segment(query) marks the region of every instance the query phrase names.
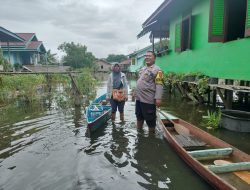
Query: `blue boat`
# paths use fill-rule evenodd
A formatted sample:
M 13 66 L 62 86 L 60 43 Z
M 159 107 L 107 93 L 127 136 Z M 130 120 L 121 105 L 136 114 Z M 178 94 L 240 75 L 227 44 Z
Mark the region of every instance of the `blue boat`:
M 110 104 L 106 104 L 106 94 L 103 94 L 103 95 L 97 98 L 87 107 L 86 112 L 87 125 L 90 132 L 93 132 L 100 128 L 104 127 L 106 122 L 111 118 L 111 106 Z

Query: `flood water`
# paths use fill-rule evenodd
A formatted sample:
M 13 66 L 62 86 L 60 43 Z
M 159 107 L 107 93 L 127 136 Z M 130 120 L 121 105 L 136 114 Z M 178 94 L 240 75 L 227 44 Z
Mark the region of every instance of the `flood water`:
M 0 190 L 11 190 L 56 189 L 60 190 L 67 189 L 96 189 L 100 190 L 105 189 L 165 189 L 180 190 L 185 189 L 200 190 L 213 189 L 178 157 L 165 140 L 160 132 L 153 135 L 148 133 L 147 128 L 142 132 L 138 132 L 135 127 L 134 103 L 130 96 L 128 101 L 125 106 L 125 123 L 121 124 L 117 118 L 115 125 L 109 121 L 105 127 L 90 136 L 86 132 L 86 124 L 84 116 L 84 107 L 77 107 L 71 106 L 59 107 L 54 99 L 27 107 L 23 105 L 15 104 L 0 109 Z M 164 97 L 163 108 L 199 126 L 202 114 L 206 112 L 206 108 L 193 105 L 183 101 L 177 96 L 170 96 L 165 92 Z M 249 141 L 250 137 L 248 134 L 242 134 L 228 133 L 223 130 L 211 132 L 241 149 L 250 153 Z M 98 86 L 97 95 L 99 95 L 106 91 L 106 83 L 104 82 Z M 134 87 L 135 81 L 131 80 L 130 87 Z

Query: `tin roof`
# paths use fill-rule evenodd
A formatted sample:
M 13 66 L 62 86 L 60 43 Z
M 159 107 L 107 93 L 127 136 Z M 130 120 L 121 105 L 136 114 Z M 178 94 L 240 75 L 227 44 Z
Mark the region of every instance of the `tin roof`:
M 22 38 L 26 41 L 30 41 L 35 35 L 35 33 L 14 33 L 17 35 Z
M 22 42 L 25 40 L 23 39 L 14 33 L 0 26 L 0 41 L 11 42 Z
M 2 27 L 0 27 L 0 46 L 5 49 L 6 48 L 14 48 L 14 49 L 19 51 L 28 50 L 39 50 L 39 48 L 41 48 L 40 50 L 44 52 L 46 52 L 46 50 L 44 46 L 42 41 L 38 41 L 37 37 L 36 37 L 35 33 L 14 33 L 9 31 Z

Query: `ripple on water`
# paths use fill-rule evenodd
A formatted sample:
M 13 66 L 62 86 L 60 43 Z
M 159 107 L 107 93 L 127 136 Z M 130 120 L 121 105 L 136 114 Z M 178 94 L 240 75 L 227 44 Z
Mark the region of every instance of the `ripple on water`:
M 56 105 L 52 108 L 33 116 L 31 113 L 27 113 L 24 120 L 13 122 L 9 121 L 0 127 L 0 136 L 5 137 L 3 142 L 0 140 L 0 189 L 10 189 L 14 190 L 25 189 L 134 189 L 187 189 L 187 184 L 192 184 L 192 190 L 205 189 L 211 188 L 195 174 L 171 149 L 166 142 L 162 140 L 162 136 L 160 131 L 153 135 L 149 134 L 147 128 L 143 131 L 137 132 L 135 124 L 134 104 L 129 96 L 129 102 L 126 103 L 125 110 L 125 123 L 121 123 L 117 120 L 115 124 L 108 122 L 106 126 L 91 136 L 86 136 L 86 121 L 82 119 L 84 108 L 79 108 L 73 107 L 66 110 L 58 110 Z M 106 90 L 106 84 L 103 82 L 101 90 Z

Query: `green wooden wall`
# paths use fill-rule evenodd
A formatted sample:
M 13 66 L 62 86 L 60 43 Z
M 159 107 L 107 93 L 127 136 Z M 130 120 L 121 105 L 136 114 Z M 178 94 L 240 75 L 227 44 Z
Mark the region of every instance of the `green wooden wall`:
M 192 11 L 192 21 L 191 44 L 191 49 L 183 52 L 175 52 L 175 40 L 176 38 L 175 33 L 176 29 L 176 25 L 181 22 L 182 17 L 181 12 L 178 17 L 173 18 L 170 23 L 170 43 L 169 47 L 171 50 L 169 54 L 165 56 L 161 57 L 157 57 L 156 63 L 161 67 L 164 72 L 175 72 L 180 73 L 197 72 L 201 72 L 211 77 L 215 77 L 229 79 L 246 80 L 250 80 L 250 55 L 249 51 L 250 47 L 250 38 L 246 38 L 228 42 L 224 43 L 218 42 L 208 42 L 209 22 L 210 0 L 203 0 L 193 6 Z M 220 22 L 220 19 L 217 21 Z

